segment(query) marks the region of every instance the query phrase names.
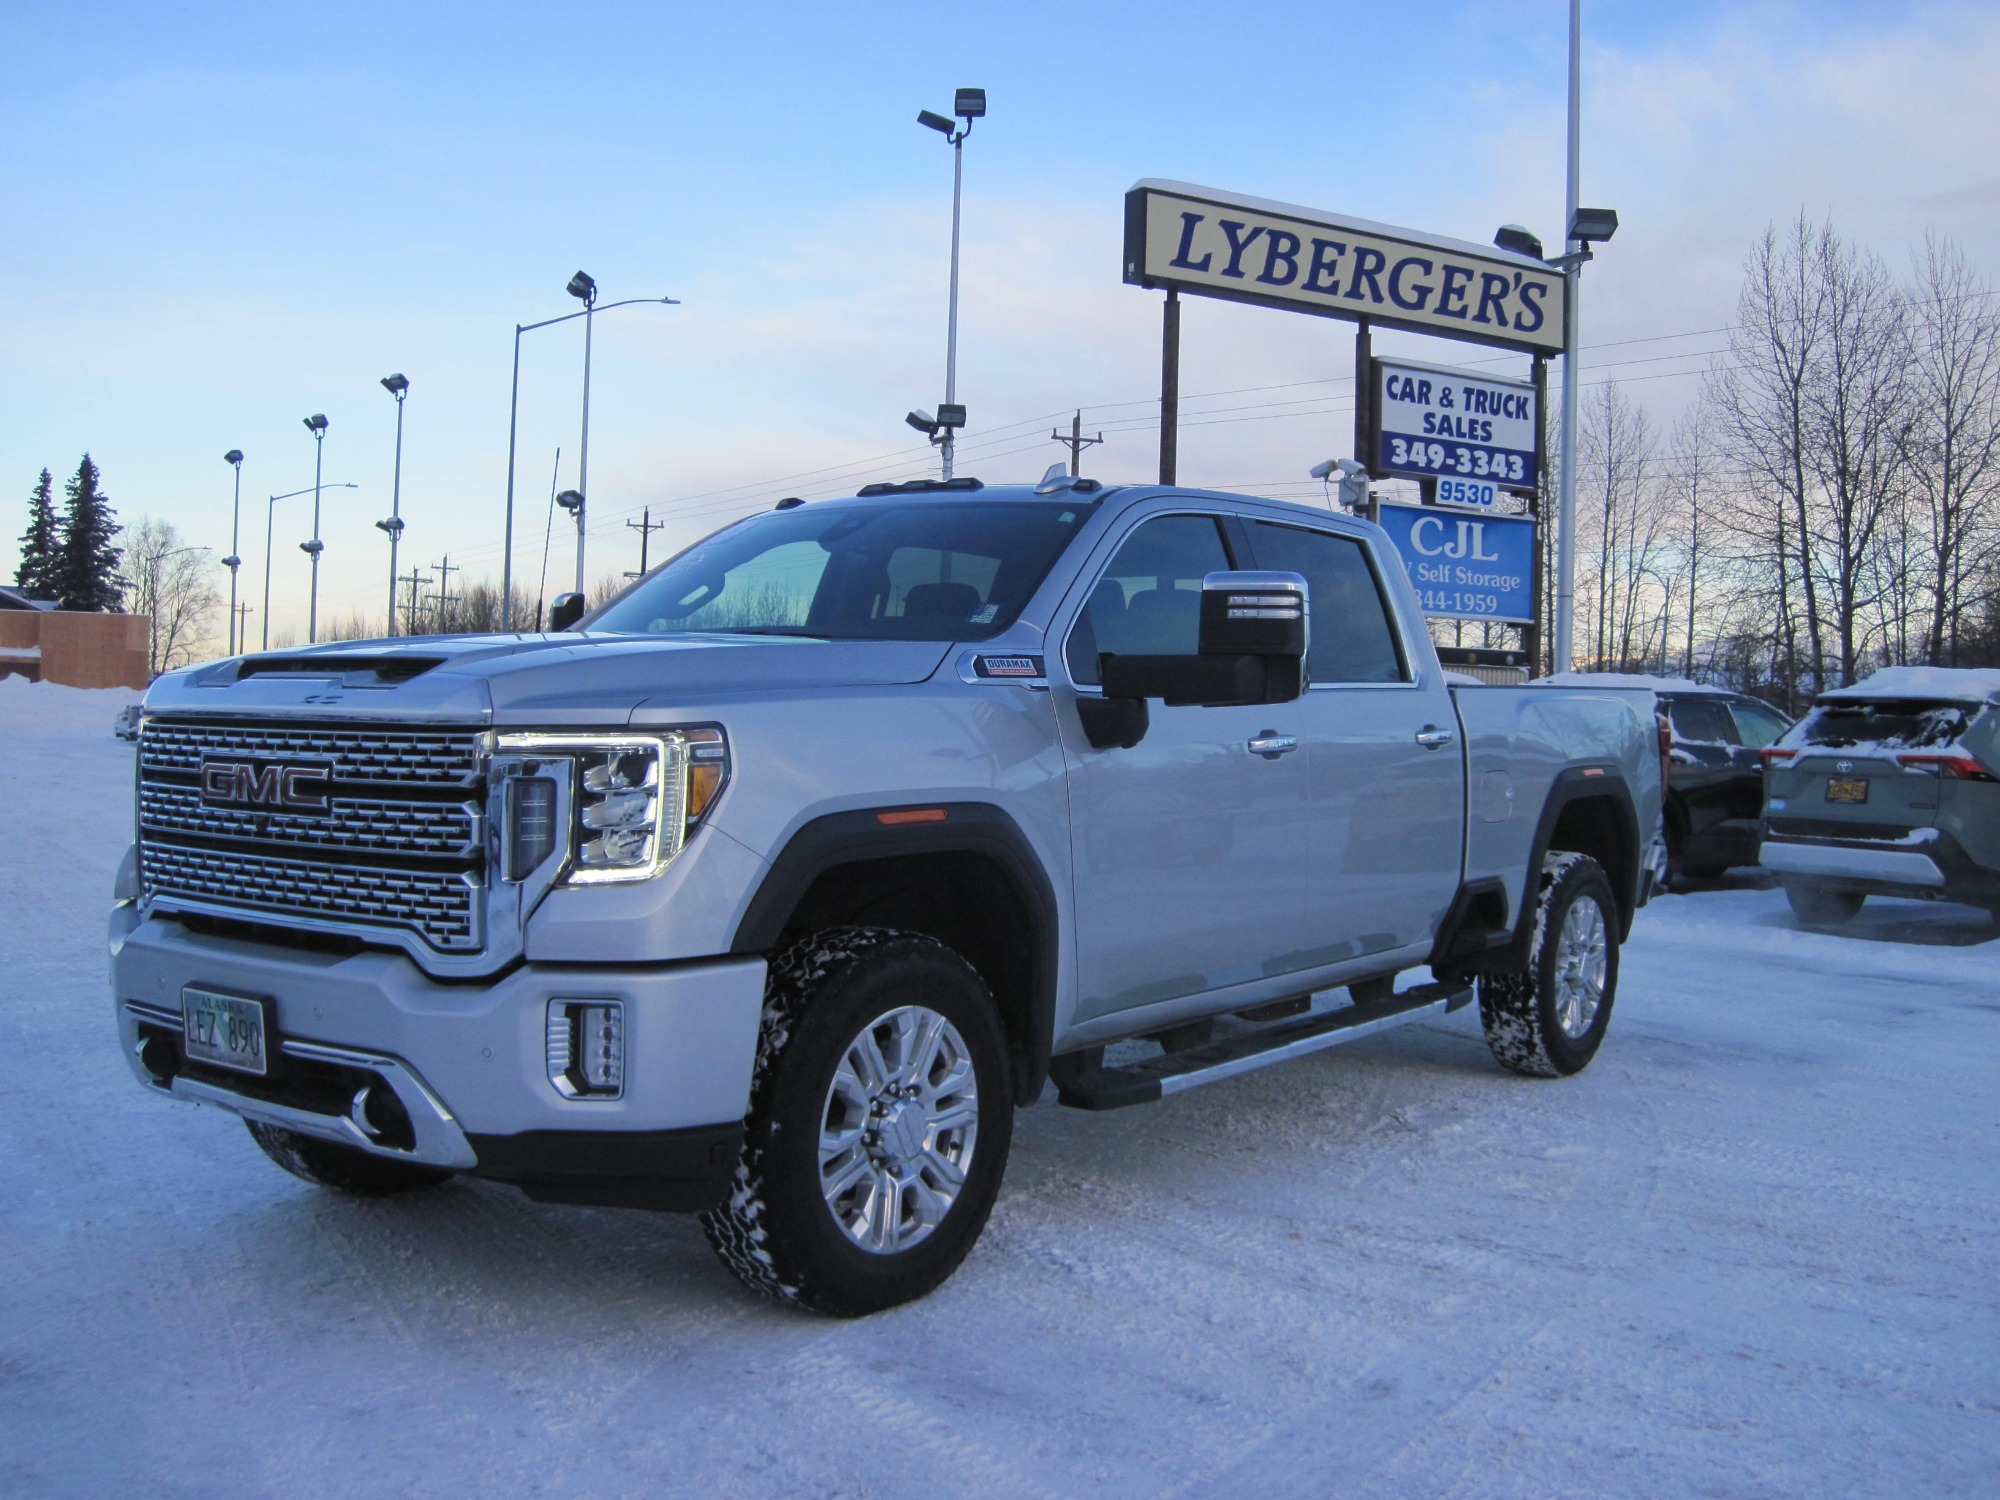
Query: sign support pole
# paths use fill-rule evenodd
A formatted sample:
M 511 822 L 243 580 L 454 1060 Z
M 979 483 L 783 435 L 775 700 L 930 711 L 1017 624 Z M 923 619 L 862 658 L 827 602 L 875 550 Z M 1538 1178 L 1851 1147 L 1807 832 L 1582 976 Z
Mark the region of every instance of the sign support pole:
M 1372 356 L 1371 326 L 1368 319 L 1362 318 L 1356 324 L 1354 366 L 1355 414 L 1354 445 L 1355 460 L 1372 470 L 1374 449 L 1378 446 L 1374 431 L 1374 376 Z M 1365 517 L 1372 522 L 1379 519 L 1377 504 L 1371 491 L 1364 509 Z
M 1570 671 L 1573 661 L 1574 554 L 1577 402 L 1580 391 L 1580 373 L 1577 367 L 1579 337 L 1577 298 L 1579 275 L 1574 262 L 1565 270 L 1565 330 L 1562 404 L 1561 469 L 1557 517 L 1557 571 L 1552 668 L 1557 672 Z M 1570 0 L 1567 121 L 1566 235 L 1577 214 L 1580 185 L 1580 0 Z M 1572 254 L 1581 247 L 1573 238 L 1565 238 L 1565 254 Z
M 1540 494 L 1541 477 L 1546 473 L 1546 430 L 1547 359 L 1538 353 L 1532 360 L 1532 378 L 1535 394 L 1536 425 L 1535 436 L 1535 469 L 1538 489 L 1527 497 L 1528 513 L 1537 520 L 1536 543 L 1532 554 L 1530 591 L 1532 606 L 1533 623 L 1521 627 L 1521 639 L 1530 678 L 1540 675 L 1545 582 L 1542 566 L 1543 555 Z
M 1164 295 L 1163 326 L 1159 483 L 1169 485 L 1177 484 L 1177 453 L 1180 347 L 1180 303 L 1177 289 L 1169 288 Z

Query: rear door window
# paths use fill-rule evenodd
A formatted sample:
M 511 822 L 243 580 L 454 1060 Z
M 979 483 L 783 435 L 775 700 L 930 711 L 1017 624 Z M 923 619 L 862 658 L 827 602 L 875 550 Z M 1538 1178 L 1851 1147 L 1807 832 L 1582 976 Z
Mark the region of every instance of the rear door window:
M 1725 700 L 1719 697 L 1688 697 L 1671 700 L 1669 704 L 1670 721 L 1676 737 L 1686 743 L 1734 745 L 1741 743 L 1736 723 Z
M 1307 580 L 1310 628 L 1308 665 L 1311 683 L 1400 683 L 1408 678 L 1381 589 L 1361 544 L 1352 538 L 1259 520 L 1251 530 L 1259 568 L 1300 574 Z

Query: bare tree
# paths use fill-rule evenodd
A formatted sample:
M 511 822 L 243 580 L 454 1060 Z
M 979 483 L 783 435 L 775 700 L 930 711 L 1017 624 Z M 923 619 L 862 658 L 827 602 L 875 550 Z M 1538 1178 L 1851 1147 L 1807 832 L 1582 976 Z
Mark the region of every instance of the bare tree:
M 1708 599 L 1705 587 L 1716 567 L 1713 510 L 1718 501 L 1723 478 L 1720 461 L 1708 428 L 1714 414 L 1703 404 L 1684 416 L 1672 429 L 1668 444 L 1667 493 L 1681 537 L 1679 574 L 1685 629 L 1681 666 L 1682 676 L 1694 676 L 1697 622 Z
M 1968 592 L 1992 557 L 1996 530 L 1995 501 L 2000 495 L 2000 309 L 1994 305 L 1993 288 L 1973 271 L 1957 244 L 1928 234 L 1910 294 L 1910 312 L 1916 344 L 1912 376 L 1917 414 L 1904 451 L 1908 476 L 1927 530 L 1930 606 L 1925 652 L 1930 663 L 1954 665 L 1960 660 L 1961 622 L 1970 616 Z
M 209 623 L 219 604 L 219 594 L 211 575 L 214 563 L 205 550 L 187 546 L 171 523 L 153 518 L 143 518 L 128 530 L 123 565 L 126 577 L 125 606 L 130 613 L 151 617 L 148 657 L 149 675 L 154 676 L 197 661 L 212 642 Z
M 1818 374 L 1830 316 L 1827 292 L 1814 275 L 1815 247 L 1831 226 L 1813 229 L 1802 212 L 1782 239 L 1772 226 L 1749 254 L 1727 361 L 1711 372 L 1707 389 L 1734 467 L 1754 484 L 1765 502 L 1745 513 L 1744 521 L 1766 521 L 1765 534 L 1754 539 L 1769 550 L 1777 620 L 1776 645 L 1784 660 L 1782 672 L 1787 697 L 1795 703 L 1802 687 L 1793 592 L 1803 595 L 1810 693 L 1824 686 L 1824 637 L 1817 580 L 1809 558 L 1811 483 L 1809 388 Z
M 1844 243 L 1828 224 L 1814 237 L 1809 273 L 1826 314 L 1820 352 L 1804 389 L 1809 459 L 1819 491 L 1808 508 L 1808 563 L 1819 574 L 1824 610 L 1831 610 L 1840 685 L 1853 682 L 1868 644 L 1861 634 L 1864 612 L 1880 601 L 1884 567 L 1894 559 L 1881 545 L 1884 527 L 1894 521 L 1912 415 L 1911 349 L 1903 296 L 1880 257 Z
M 1652 655 L 1653 635 L 1659 623 L 1661 572 L 1666 540 L 1657 461 L 1658 436 L 1649 415 L 1612 382 L 1598 389 L 1587 401 L 1579 440 L 1580 508 L 1579 544 L 1591 561 L 1592 576 L 1587 580 L 1580 611 L 1588 618 L 1594 661 L 1611 668 Z

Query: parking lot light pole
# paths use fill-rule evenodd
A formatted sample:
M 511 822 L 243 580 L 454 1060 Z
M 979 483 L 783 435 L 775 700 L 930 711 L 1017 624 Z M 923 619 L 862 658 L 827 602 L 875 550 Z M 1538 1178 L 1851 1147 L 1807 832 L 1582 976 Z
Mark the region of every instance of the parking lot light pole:
M 316 644 L 316 617 L 318 576 L 323 543 L 320 536 L 320 494 L 324 435 L 329 423 L 324 414 L 316 414 L 302 420 L 315 439 L 315 471 L 313 525 L 312 540 L 299 546 L 311 557 L 311 578 L 309 600 L 309 621 L 308 644 Z
M 237 609 L 238 573 L 241 563 L 238 540 L 240 518 L 241 478 L 241 466 L 244 456 L 240 449 L 232 449 L 223 456 L 234 472 L 234 493 L 232 505 L 232 537 L 229 555 L 222 560 L 231 573 L 230 590 L 229 621 L 227 631 L 228 655 L 234 656 L 239 649 L 238 616 Z
M 395 636 L 395 599 L 397 583 L 398 547 L 404 524 L 400 517 L 400 466 L 403 430 L 403 410 L 409 382 L 402 373 L 383 378 L 380 383 L 395 397 L 397 418 L 392 494 L 392 517 L 385 521 L 377 521 L 374 525 L 387 533 L 390 541 L 389 589 L 386 634 L 391 637 Z
M 962 123 L 927 110 L 920 111 L 917 122 L 944 135 L 952 146 L 954 155 L 948 310 L 946 391 L 943 403 L 948 407 L 956 405 L 955 381 L 960 257 L 963 143 L 976 119 L 986 116 L 986 94 L 981 88 L 960 88 L 955 93 L 954 114 Z M 950 480 L 953 474 L 955 428 L 946 426 L 940 443 L 942 479 Z
M 514 510 L 521 336 L 526 332 L 587 316 L 597 308 L 593 306 L 581 311 L 515 327 L 510 407 L 509 442 L 503 547 L 503 573 L 501 615 L 501 630 L 511 630 L 511 563 Z M 678 299 L 663 296 L 627 299 L 602 305 L 602 310 L 641 304 L 679 306 Z
M 358 488 L 355 484 L 348 482 L 329 483 L 322 486 L 318 482 L 313 486 L 267 497 L 266 546 L 264 564 L 263 595 L 263 622 L 260 649 L 268 650 L 270 643 L 270 600 L 273 546 L 273 523 L 275 504 L 281 500 L 317 492 L 322 488 Z

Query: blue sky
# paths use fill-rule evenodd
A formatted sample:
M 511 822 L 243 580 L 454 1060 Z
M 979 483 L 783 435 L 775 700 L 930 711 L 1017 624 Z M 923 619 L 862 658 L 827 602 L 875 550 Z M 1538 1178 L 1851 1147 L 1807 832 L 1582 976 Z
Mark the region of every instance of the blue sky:
M 244 449 L 246 593 L 258 597 L 266 495 L 312 482 L 307 413 L 328 414 L 327 477 L 361 485 L 327 498 L 322 614 L 381 607 L 395 409 L 376 379 L 398 369 L 411 378 L 403 489 L 410 550 L 497 575 L 512 325 L 570 310 L 562 283 L 587 267 L 606 298 L 673 294 L 682 307 L 621 309 L 599 320 L 591 415 L 592 575 L 636 565 L 628 519 L 648 505 L 671 521 L 668 546 L 785 493 L 821 494 L 927 465 L 899 416 L 941 396 L 949 148 L 912 118 L 963 83 L 987 87 L 993 111 L 968 142 L 961 395 L 973 413 L 964 467 L 993 479 L 1032 476 L 1057 456 L 1046 420 L 1077 406 L 1113 440 L 1091 457 L 1101 475 L 1147 478 L 1153 465 L 1158 299 L 1118 282 L 1119 196 L 1139 176 L 1180 178 L 1481 240 L 1506 219 L 1554 234 L 1561 210 L 1564 4 L 1490 0 L 1486 4 L 969 6 L 906 11 L 864 6 L 12 6 L 0 21 L 9 68 L 0 181 L 10 231 L 0 245 L 9 355 L 0 373 L 0 562 L 10 577 L 28 489 L 44 464 L 62 476 L 90 449 L 125 520 L 166 516 L 193 542 L 228 547 L 228 447 Z M 1899 262 L 1928 226 L 1956 235 L 1988 270 L 2000 270 L 1999 22 L 1990 6 L 1652 4 L 1590 0 L 1584 197 L 1619 207 L 1626 227 L 1587 275 L 1585 342 L 1696 335 L 1590 355 L 1668 417 L 1684 404 L 1731 311 L 1742 251 L 1765 223 L 1806 207 Z M 1277 491 L 1348 444 L 1346 326 L 1215 304 L 1188 310 L 1185 388 L 1214 396 L 1190 404 L 1183 478 Z M 573 484 L 581 340 L 574 323 L 524 341 L 517 571 L 537 576 L 554 450 Z M 282 633 L 303 617 L 305 509 L 279 505 L 273 624 Z M 558 531 L 549 572 L 567 577 L 572 553 Z M 1432 343 L 1429 358 L 1487 357 Z

